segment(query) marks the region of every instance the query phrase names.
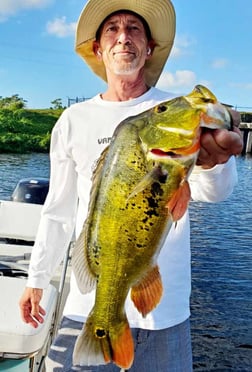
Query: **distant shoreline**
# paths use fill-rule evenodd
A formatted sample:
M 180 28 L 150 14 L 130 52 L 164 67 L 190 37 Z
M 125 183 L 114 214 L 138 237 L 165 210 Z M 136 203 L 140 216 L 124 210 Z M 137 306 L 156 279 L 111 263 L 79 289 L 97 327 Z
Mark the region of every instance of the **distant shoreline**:
M 24 108 L 16 110 L 5 108 L 0 108 L 0 153 L 24 153 L 37 152 L 44 153 L 49 151 L 51 133 L 52 129 L 63 110 L 64 109 L 24 109 Z

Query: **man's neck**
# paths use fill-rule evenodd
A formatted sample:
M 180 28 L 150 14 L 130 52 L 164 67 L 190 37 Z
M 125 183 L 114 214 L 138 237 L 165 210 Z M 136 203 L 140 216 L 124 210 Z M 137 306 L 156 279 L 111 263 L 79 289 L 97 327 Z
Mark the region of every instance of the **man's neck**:
M 116 77 L 108 79 L 108 86 L 107 91 L 101 94 L 102 99 L 109 101 L 125 101 L 136 98 L 140 96 L 146 92 L 149 88 L 142 77 L 135 79 L 131 79 L 127 77 L 122 77 L 116 76 Z

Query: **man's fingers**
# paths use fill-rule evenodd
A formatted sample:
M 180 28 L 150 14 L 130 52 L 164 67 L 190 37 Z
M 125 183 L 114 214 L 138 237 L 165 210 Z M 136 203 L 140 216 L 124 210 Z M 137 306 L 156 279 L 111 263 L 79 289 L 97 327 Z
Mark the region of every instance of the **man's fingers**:
M 39 323 L 43 323 L 44 320 L 42 316 L 44 316 L 46 313 L 44 309 L 39 305 L 41 298 L 40 296 L 34 296 L 31 301 L 32 308 L 31 309 L 31 313 L 32 317 L 36 319 Z
M 42 289 L 32 288 L 26 288 L 19 302 L 21 316 L 23 321 L 26 323 L 30 324 L 32 327 L 37 328 L 39 324 L 39 323 L 43 323 L 44 319 L 44 317 L 46 314 L 45 310 L 39 305 L 42 297 L 43 291 Z
M 216 142 L 220 148 L 221 149 L 231 155 L 239 155 L 241 152 L 243 147 L 243 143 L 241 137 L 240 131 L 237 127 L 233 129 L 235 130 L 227 132 L 222 130 L 216 130 L 214 133 L 214 137 Z
M 241 120 L 241 116 L 239 112 L 235 110 L 231 109 L 229 109 L 229 112 L 232 118 L 233 124 L 234 129 L 235 127 L 238 128 L 240 124 Z

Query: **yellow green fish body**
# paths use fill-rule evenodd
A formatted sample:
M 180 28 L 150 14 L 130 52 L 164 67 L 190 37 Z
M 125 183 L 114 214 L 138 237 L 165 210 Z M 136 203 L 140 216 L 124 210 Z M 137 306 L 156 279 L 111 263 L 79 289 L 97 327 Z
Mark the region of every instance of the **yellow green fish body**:
M 228 127 L 230 123 L 228 111 L 216 101 L 216 97 L 207 89 L 198 85 L 191 94 L 165 102 L 137 116 L 128 118 L 117 127 L 110 145 L 104 152 L 100 158 L 93 176 L 93 184 L 91 192 L 88 216 L 73 255 L 73 266 L 80 290 L 85 293 L 96 287 L 95 304 L 76 343 L 73 357 L 74 363 L 84 365 L 103 364 L 112 361 L 120 367 L 128 369 L 132 365 L 134 357 L 134 346 L 124 307 L 126 298 L 131 288 L 131 298 L 139 312 L 144 316 L 157 306 L 162 295 L 162 283 L 157 264 L 158 254 L 173 222 L 179 219 L 185 212 L 190 195 L 187 179 L 196 161 L 199 148 L 200 128 L 203 124 L 221 128 Z

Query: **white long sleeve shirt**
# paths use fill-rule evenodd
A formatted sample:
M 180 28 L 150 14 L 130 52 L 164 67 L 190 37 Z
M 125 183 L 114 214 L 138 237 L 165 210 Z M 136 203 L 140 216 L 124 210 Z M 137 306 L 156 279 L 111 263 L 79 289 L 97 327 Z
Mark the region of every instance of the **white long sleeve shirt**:
M 117 102 L 105 101 L 98 95 L 87 101 L 76 104 L 65 110 L 54 127 L 52 134 L 50 156 L 51 164 L 50 187 L 48 195 L 42 211 L 41 220 L 32 254 L 29 270 L 28 286 L 36 288 L 46 288 L 56 269 L 64 255 L 75 229 L 77 237 L 80 232 L 87 214 L 92 172 L 95 163 L 103 150 L 109 143 L 116 126 L 125 118 L 142 112 L 162 101 L 170 99 L 175 96 L 152 87 L 148 92 L 137 98 L 127 101 Z M 137 327 L 151 329 L 161 329 L 176 325 L 187 319 L 190 315 L 189 304 L 191 285 L 190 256 L 190 230 L 188 211 L 170 231 L 162 249 L 158 260 L 164 289 L 164 293 L 160 303 L 157 308 L 144 319 L 138 312 L 129 298 L 126 302 L 126 310 L 131 327 Z M 230 195 L 237 180 L 235 161 L 233 157 L 225 164 L 216 166 L 209 170 L 203 170 L 198 166 L 190 178 L 192 198 L 197 201 L 216 202 L 223 200 Z M 94 292 L 84 295 L 79 292 L 75 279 L 72 273 L 70 292 L 64 310 L 64 315 L 75 320 L 85 321 L 86 318 L 94 303 Z

